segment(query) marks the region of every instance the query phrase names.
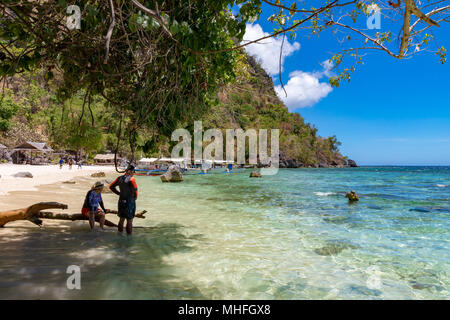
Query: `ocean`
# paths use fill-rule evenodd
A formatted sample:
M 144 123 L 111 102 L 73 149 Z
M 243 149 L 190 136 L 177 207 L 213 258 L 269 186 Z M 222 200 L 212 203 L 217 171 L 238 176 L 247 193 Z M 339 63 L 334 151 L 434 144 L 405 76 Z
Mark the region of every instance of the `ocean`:
M 21 240 L 8 242 L 0 237 L 2 248 L 0 270 L 4 275 L 0 280 L 0 298 L 16 298 L 155 299 L 450 299 L 450 167 L 360 167 L 339 169 L 281 169 L 277 175 L 249 179 L 249 171 L 185 176 L 182 183 L 161 183 L 160 177 L 136 177 L 139 188 L 138 210 L 148 209 L 147 220 L 135 219 L 134 236 L 118 235 L 115 230 L 89 233 L 85 224 L 70 228 L 49 227 L 27 231 Z M 81 266 L 81 290 L 70 290 L 66 287 L 68 265 Z M 352 189 L 358 193 L 360 201 L 350 205 L 344 195 Z M 32 245 L 36 250 L 32 257 L 21 254 L 21 248 Z M 112 195 L 105 195 L 106 206 L 113 207 L 115 199 Z

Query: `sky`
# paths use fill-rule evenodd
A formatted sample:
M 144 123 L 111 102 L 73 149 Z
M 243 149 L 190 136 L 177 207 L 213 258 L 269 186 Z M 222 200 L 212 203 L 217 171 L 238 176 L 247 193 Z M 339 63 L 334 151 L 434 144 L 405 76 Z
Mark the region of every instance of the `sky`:
M 318 128 L 319 135 L 324 136 L 336 135 L 341 144 L 341 153 L 356 161 L 360 165 L 450 165 L 450 62 L 442 65 L 435 53 L 421 53 L 408 60 L 398 60 L 381 51 L 367 52 L 363 59 L 365 65 L 358 65 L 349 84 L 345 81 L 337 88 L 332 88 L 328 82 L 329 76 L 334 75 L 329 60 L 338 47 L 336 39 L 330 32 L 321 33 L 318 37 L 309 38 L 306 31 L 298 31 L 295 41 L 285 40 L 282 63 L 282 79 L 288 95 L 286 98 L 279 81 L 279 59 L 281 38 L 263 40 L 261 44 L 253 44 L 246 47 L 247 52 L 258 59 L 266 71 L 273 78 L 276 91 L 292 113 L 297 111 L 305 120 Z M 254 40 L 273 30 L 273 24 L 266 20 L 274 11 L 264 5 L 260 19 L 247 26 L 244 40 Z M 450 48 L 450 24 L 444 25 L 433 32 L 439 46 Z M 381 21 L 381 33 L 393 27 L 394 35 L 399 31 L 398 26 L 394 26 L 382 16 Z M 358 21 L 360 28 L 365 28 L 366 20 Z

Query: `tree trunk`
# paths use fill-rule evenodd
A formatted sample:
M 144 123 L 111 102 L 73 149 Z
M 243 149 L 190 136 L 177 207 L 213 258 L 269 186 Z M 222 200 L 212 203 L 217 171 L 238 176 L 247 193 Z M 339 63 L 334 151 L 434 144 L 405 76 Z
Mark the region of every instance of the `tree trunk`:
M 2 227 L 7 223 L 12 221 L 23 220 L 28 220 L 38 225 L 39 225 L 43 222 L 36 216 L 40 211 L 46 209 L 67 209 L 67 205 L 55 202 L 41 202 L 22 209 L 12 210 L 0 212 L 0 227 Z
M 84 220 L 88 220 L 88 218 L 80 213 L 69 214 L 48 212 L 40 211 L 47 209 L 67 209 L 67 205 L 55 202 L 43 202 L 32 205 L 26 208 L 1 212 L 0 213 L 0 227 L 3 227 L 7 222 L 22 220 L 28 220 L 37 225 L 42 226 L 42 219 L 51 219 L 71 221 Z M 145 214 L 147 211 L 143 210 L 134 216 L 137 218 L 145 219 Z M 110 221 L 105 220 L 105 225 L 111 227 L 117 227 L 117 225 Z M 113 210 L 107 210 L 105 214 L 117 214 L 117 211 Z M 98 216 L 96 216 L 96 221 L 98 221 Z

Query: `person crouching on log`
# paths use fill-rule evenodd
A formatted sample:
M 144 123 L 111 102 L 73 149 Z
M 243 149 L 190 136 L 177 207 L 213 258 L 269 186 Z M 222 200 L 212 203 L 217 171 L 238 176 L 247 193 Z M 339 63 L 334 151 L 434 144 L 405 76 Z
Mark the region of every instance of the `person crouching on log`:
M 104 206 L 103 201 L 101 195 L 102 190 L 103 192 L 104 184 L 98 180 L 92 187 L 90 191 L 86 195 L 83 206 L 82 211 L 83 215 L 89 218 L 89 222 L 91 230 L 94 230 L 95 218 L 97 217 L 100 224 L 100 228 L 104 229 L 105 218 L 105 214 L 106 210 Z M 99 210 L 99 206 L 101 207 L 103 211 Z
M 127 220 L 126 229 L 128 235 L 132 235 L 132 224 L 136 209 L 136 202 L 138 194 L 138 190 L 135 178 L 134 177 L 135 169 L 133 165 L 129 165 L 126 170 L 124 175 L 118 177 L 109 187 L 112 192 L 119 195 L 118 210 L 118 215 L 120 219 L 118 226 L 118 231 L 121 232 L 123 231 L 123 225 L 125 219 Z M 119 186 L 120 191 L 116 190 Z

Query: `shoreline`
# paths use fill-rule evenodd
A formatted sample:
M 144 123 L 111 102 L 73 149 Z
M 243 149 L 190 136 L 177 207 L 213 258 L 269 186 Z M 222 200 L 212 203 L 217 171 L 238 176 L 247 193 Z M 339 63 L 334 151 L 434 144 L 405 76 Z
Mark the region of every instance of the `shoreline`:
M 51 184 L 60 183 L 82 177 L 90 177 L 91 174 L 96 172 L 103 171 L 106 175 L 115 171 L 115 166 L 84 166 L 79 170 L 75 164 L 70 171 L 67 164 L 61 170 L 58 165 L 27 165 L 5 164 L 0 164 L 0 196 L 8 195 L 12 192 L 17 191 L 37 191 L 38 187 Z M 14 177 L 13 175 L 20 172 L 30 172 L 33 176 L 33 178 L 28 178 Z

